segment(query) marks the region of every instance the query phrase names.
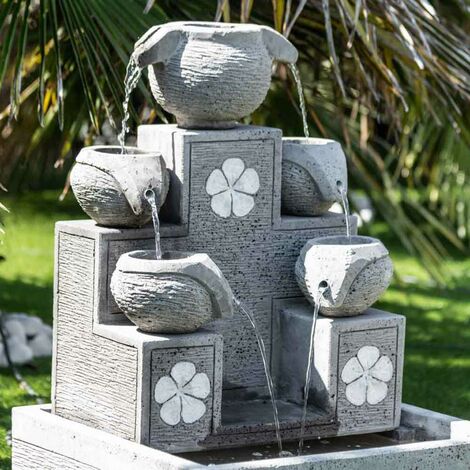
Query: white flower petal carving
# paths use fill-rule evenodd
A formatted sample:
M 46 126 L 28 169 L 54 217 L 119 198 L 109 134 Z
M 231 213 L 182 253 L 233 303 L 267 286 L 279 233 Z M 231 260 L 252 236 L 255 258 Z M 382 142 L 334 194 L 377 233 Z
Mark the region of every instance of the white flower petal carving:
M 174 365 L 171 370 L 170 375 L 161 377 L 155 386 L 154 395 L 156 402 L 161 405 L 160 412 L 160 417 L 164 423 L 173 426 L 179 424 L 182 419 L 184 423 L 189 424 L 196 422 L 206 413 L 206 405 L 202 400 L 208 397 L 210 393 L 210 381 L 208 377 L 205 373 L 196 373 L 196 367 L 192 362 L 182 361 Z
M 163 421 L 167 424 L 173 426 L 177 425 L 180 421 L 181 415 L 181 399 L 178 395 L 174 395 L 172 398 L 163 404 L 160 410 L 160 416 Z
M 190 395 L 197 398 L 204 399 L 207 397 L 210 391 L 210 383 L 208 378 L 205 373 L 199 373 L 194 376 L 192 380 L 186 384 L 183 388 L 183 390 L 186 395 Z
M 357 358 L 358 357 L 353 357 L 348 361 L 342 371 L 341 377 L 343 381 L 348 384 L 356 380 L 363 375 L 364 370 Z
M 191 424 L 195 422 L 201 418 L 204 414 L 206 410 L 206 406 L 202 401 L 192 397 L 188 395 L 183 395 L 182 400 L 182 416 L 184 423 Z
M 189 382 L 194 376 L 196 372 L 195 364 L 186 361 L 182 361 L 174 365 L 171 370 L 170 375 L 174 380 L 178 386 L 178 388 L 181 388 Z
M 357 357 L 362 366 L 364 370 L 368 370 L 376 363 L 380 356 L 380 352 L 378 348 L 374 346 L 364 346 L 357 352 Z
M 253 208 L 255 204 L 252 196 L 239 192 L 235 191 L 232 194 L 232 199 L 233 203 L 232 206 L 232 210 L 233 214 L 237 217 L 242 217 L 248 214 Z
M 259 177 L 256 171 L 252 168 L 245 169 L 245 171 L 235 183 L 232 187 L 237 191 L 252 195 L 257 193 L 260 186 Z
M 388 391 L 388 387 L 387 383 L 393 378 L 393 364 L 389 357 L 385 355 L 380 356 L 380 350 L 374 346 L 365 346 L 360 348 L 356 355 L 347 361 L 341 373 L 341 379 L 346 385 L 345 395 L 348 401 L 355 406 L 361 406 L 366 402 L 371 405 L 376 405 L 386 398 Z
M 236 217 L 243 217 L 249 214 L 255 206 L 254 195 L 259 191 L 260 185 L 259 177 L 256 171 L 252 168 L 245 168 L 245 164 L 241 158 L 228 158 L 223 163 L 221 169 L 217 168 L 212 171 L 206 182 L 206 192 L 211 198 L 211 208 L 215 214 L 223 218 Z
M 245 168 L 244 162 L 239 158 L 230 158 L 226 159 L 222 165 L 222 170 L 224 174 L 227 179 L 229 186 L 232 187 L 238 180 L 241 176 Z
M 387 394 L 388 388 L 386 383 L 376 379 L 370 376 L 367 391 L 367 402 L 372 405 L 377 404 L 384 400 Z
M 350 403 L 354 405 L 359 406 L 363 405 L 366 399 L 367 389 L 367 381 L 363 375 L 360 378 L 354 381 L 346 387 L 346 397 Z
M 178 390 L 178 387 L 175 382 L 171 377 L 165 376 L 160 379 L 157 383 L 155 387 L 155 399 L 158 404 L 162 404 L 166 402 L 176 394 Z
M 226 218 L 230 216 L 232 209 L 232 201 L 231 194 L 228 194 L 228 192 L 223 192 L 216 195 L 211 198 L 211 207 L 214 212 L 221 217 Z
M 206 183 L 206 190 L 208 194 L 212 196 L 220 193 L 229 189 L 228 181 L 227 180 L 223 173 L 220 169 L 215 169 L 210 175 Z

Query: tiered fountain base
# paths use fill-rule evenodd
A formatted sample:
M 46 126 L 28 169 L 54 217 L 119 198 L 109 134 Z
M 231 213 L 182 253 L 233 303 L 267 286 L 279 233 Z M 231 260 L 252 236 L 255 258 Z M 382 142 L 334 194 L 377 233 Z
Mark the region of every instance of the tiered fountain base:
M 276 433 L 263 366 L 251 326 L 238 307 L 231 318 L 215 321 L 197 332 L 178 335 L 157 335 L 140 332 L 119 309 L 111 293 L 110 282 L 119 257 L 126 252 L 155 248 L 152 228 L 124 229 L 99 227 L 92 221 L 59 222 L 56 227 L 54 333 L 54 347 L 51 408 L 29 407 L 14 411 L 13 440 L 13 469 L 71 469 L 196 468 L 200 465 L 170 454 L 194 452 L 194 462 L 217 463 L 249 459 L 248 446 L 259 445 L 251 459 L 275 451 Z M 280 431 L 286 447 L 296 445 L 301 426 L 303 390 L 313 309 L 302 296 L 295 275 L 295 263 L 306 241 L 323 236 L 345 234 L 345 217 L 330 212 L 317 217 L 287 216 L 281 212 L 282 136 L 279 129 L 249 126 L 217 131 L 192 131 L 165 125 L 139 128 L 138 148 L 161 153 L 170 172 L 170 191 L 161 212 L 161 242 L 163 251 L 205 252 L 219 266 L 236 297 L 251 311 L 267 349 L 268 369 L 274 374 L 280 418 Z M 440 468 L 442 463 L 470 462 L 470 432 L 467 422 L 451 423 L 452 418 L 400 405 L 404 341 L 404 317 L 371 309 L 362 315 L 348 318 L 319 318 L 314 343 L 314 366 L 305 426 L 306 452 L 321 452 L 307 440 L 346 440 L 345 447 L 332 443 L 333 450 L 348 450 L 362 439 L 355 435 L 391 431 L 401 424 L 407 428 L 396 436 L 444 440 L 401 445 L 383 436 L 373 437 L 368 445 L 371 449 L 242 464 L 242 468 L 309 468 L 315 461 L 319 468 L 344 468 L 344 459 L 361 468 L 397 468 L 398 463 L 432 462 L 427 468 Z M 175 308 L 174 317 L 184 314 L 184 309 Z M 349 218 L 355 235 L 355 218 Z

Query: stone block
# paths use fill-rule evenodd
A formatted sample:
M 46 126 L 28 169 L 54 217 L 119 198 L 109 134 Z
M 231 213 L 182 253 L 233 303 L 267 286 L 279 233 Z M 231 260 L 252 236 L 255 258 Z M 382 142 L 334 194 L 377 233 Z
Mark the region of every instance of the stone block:
M 162 220 L 175 224 L 183 234 L 178 238 L 162 238 L 163 249 L 181 249 L 194 252 L 205 252 L 219 266 L 236 296 L 251 309 L 263 336 L 269 355 L 271 349 L 273 310 L 276 299 L 301 296 L 294 274 L 295 262 L 304 244 L 311 238 L 345 233 L 345 220 L 342 214 L 327 213 L 319 217 L 296 217 L 281 215 L 281 160 L 282 134 L 279 129 L 241 125 L 229 130 L 184 130 L 171 125 L 147 125 L 138 128 L 138 147 L 144 150 L 161 152 L 170 172 L 170 190 L 161 214 Z M 214 323 L 211 329 L 224 336 L 224 390 L 249 389 L 255 393 L 265 393 L 265 377 L 254 334 L 247 319 L 236 308 L 233 318 Z M 355 220 L 352 216 L 353 233 L 356 229 Z
M 404 341 L 405 317 L 370 308 L 363 314 L 356 317 L 334 318 L 318 317 L 314 345 L 314 367 L 309 401 L 324 410 L 337 424 L 337 434 L 349 434 L 383 431 L 397 428 L 400 418 Z M 290 299 L 278 303 L 274 328 L 275 339 L 278 343 L 277 353 L 273 360 L 279 397 L 297 403 L 302 403 L 313 309 L 304 299 L 296 301 Z
M 130 440 L 174 451 L 198 449 L 197 442 L 216 430 L 220 423 L 220 414 L 222 387 L 222 339 L 220 335 L 202 330 L 193 334 L 161 336 L 142 333 L 125 318 L 106 324 L 95 309 L 96 300 L 104 304 L 104 292 L 97 289 L 97 283 L 101 286 L 98 268 L 108 267 L 107 260 L 101 264 L 102 256 L 94 257 L 103 241 L 99 228 L 97 237 L 84 236 L 85 231 L 73 234 L 59 226 L 57 242 L 53 369 L 52 390 L 53 412 L 63 417 L 92 426 Z M 195 393 L 201 395 L 195 406 L 199 406 L 199 414 L 196 419 L 193 413 L 189 419 L 177 403 L 170 412 L 179 416 L 178 423 L 175 417 L 170 425 L 161 419 L 161 403 L 156 403 L 155 388 L 159 380 L 165 376 L 177 383 L 172 377 L 172 368 L 182 362 L 189 382 L 197 374 L 204 374 L 204 390 Z

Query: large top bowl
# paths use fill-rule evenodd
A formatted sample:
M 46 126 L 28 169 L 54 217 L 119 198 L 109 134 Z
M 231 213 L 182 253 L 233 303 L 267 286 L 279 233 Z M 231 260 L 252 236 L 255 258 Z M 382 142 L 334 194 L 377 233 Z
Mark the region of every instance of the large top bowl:
M 149 66 L 149 76 L 152 93 L 159 104 L 167 111 L 175 115 L 179 126 L 189 128 L 224 128 L 233 127 L 239 119 L 250 114 L 263 102 L 270 85 L 272 64 L 273 60 L 289 63 L 295 63 L 297 59 L 297 50 L 286 38 L 268 27 L 249 24 L 239 24 L 192 22 L 173 22 L 151 28 L 136 44 L 133 56 L 140 67 Z

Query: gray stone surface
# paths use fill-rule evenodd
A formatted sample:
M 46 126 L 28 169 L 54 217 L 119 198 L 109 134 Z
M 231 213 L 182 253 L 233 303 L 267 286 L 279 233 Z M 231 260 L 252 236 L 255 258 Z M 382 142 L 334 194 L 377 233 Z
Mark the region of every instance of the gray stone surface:
M 324 235 L 345 234 L 344 216 L 328 214 L 320 217 L 303 217 L 281 216 L 281 133 L 278 129 L 250 126 L 241 126 L 230 130 L 208 131 L 194 131 L 178 129 L 175 125 L 139 126 L 137 143 L 141 149 L 161 152 L 170 171 L 171 189 L 167 202 L 173 207 L 171 220 L 163 209 L 160 218 L 184 230 L 184 235 L 173 238 L 162 233 L 162 250 L 179 250 L 207 253 L 220 268 L 236 296 L 251 309 L 265 341 L 269 357 L 271 353 L 273 308 L 276 300 L 302 296 L 295 278 L 294 266 L 301 249 L 307 240 Z M 248 388 L 255 392 L 265 392 L 265 376 L 254 334 L 248 321 L 236 308 L 232 319 L 215 322 L 210 328 L 224 336 L 224 390 Z M 226 218 L 213 211 L 213 198 L 205 189 L 210 176 L 224 170 L 224 162 L 229 159 L 243 160 L 242 174 L 252 168 L 259 178 L 259 190 L 251 197 L 254 205 L 248 214 L 239 217 L 233 212 Z M 355 219 L 351 219 L 355 231 Z
M 369 309 L 360 317 L 330 318 L 319 316 L 317 323 L 314 347 L 314 365 L 310 395 L 312 404 L 322 408 L 336 424 L 336 433 L 340 435 L 345 434 L 375 432 L 394 428 L 399 425 L 404 349 L 404 337 L 405 317 L 373 309 Z M 306 359 L 300 362 L 298 358 L 307 358 L 310 331 L 313 309 L 305 300 L 280 302 L 277 307 L 277 314 L 274 324 L 274 336 L 279 345 L 273 363 L 279 367 L 274 372 L 279 397 L 297 403 L 302 404 L 306 365 Z M 371 351 L 377 354 L 369 364 L 365 363 L 368 358 L 364 354 Z M 363 387 L 355 388 L 362 383 Z M 374 379 L 369 381 L 371 375 Z
M 361 314 L 376 301 L 389 285 L 393 274 L 393 266 L 387 250 L 380 240 L 369 237 L 359 236 L 341 236 L 320 238 L 309 240 L 303 248 L 296 263 L 295 269 L 297 281 L 304 295 L 313 304 L 320 302 L 320 311 L 323 315 L 334 316 L 351 316 Z M 328 288 L 320 298 L 318 289 L 320 284 L 326 282 Z
M 138 64 L 142 67 L 148 66 L 151 90 L 158 103 L 167 111 L 175 115 L 179 126 L 187 128 L 223 128 L 234 127 L 237 120 L 250 114 L 263 102 L 270 85 L 273 60 L 295 64 L 298 55 L 294 46 L 284 37 L 270 28 L 251 24 L 206 23 L 200 22 L 174 22 L 156 26 L 148 31 L 136 44 L 133 54 Z
M 281 200 L 282 212 L 286 214 L 305 216 L 317 216 L 326 213 L 334 202 L 341 202 L 341 195 L 338 189 L 338 181 L 347 192 L 347 173 L 346 158 L 339 143 L 329 139 L 307 138 L 283 138 L 282 145 L 282 195 Z
M 159 153 L 148 153 L 132 147 L 126 147 L 128 153 L 122 154 L 119 146 L 94 146 L 83 148 L 78 155 L 70 176 L 73 191 L 82 209 L 93 219 L 100 224 L 106 226 L 118 226 L 129 227 L 145 225 L 151 218 L 151 210 L 144 197 L 145 189 L 155 189 L 157 196 L 157 200 L 159 207 L 164 203 L 168 189 L 169 181 L 164 161 Z
M 208 468 L 189 460 L 125 440 L 107 433 L 61 418 L 50 413 L 47 404 L 17 408 L 13 409 L 13 470 L 33 469 L 50 470 L 69 469 L 131 470 L 152 469 L 167 470 Z M 402 405 L 402 414 L 408 421 L 401 423 L 405 426 L 411 420 L 426 433 L 429 425 L 448 431 L 440 435 L 439 440 L 418 442 L 365 449 L 354 449 L 346 448 L 342 451 L 297 457 L 291 457 L 262 460 L 257 459 L 233 464 L 216 464 L 209 468 L 222 470 L 259 469 L 275 469 L 370 470 L 383 469 L 387 470 L 408 469 L 439 470 L 443 468 L 466 470 L 470 467 L 470 422 L 426 410 L 408 405 Z
M 232 294 L 230 286 L 217 265 L 205 253 L 165 252 L 162 260 L 155 260 L 155 251 L 145 251 L 141 250 L 123 254 L 119 259 L 111 281 L 111 290 L 118 305 L 131 321 L 143 331 L 158 333 L 185 333 L 195 331 L 205 324 L 220 318 L 229 318 L 233 315 Z
M 181 335 L 165 336 L 150 335 L 136 331 L 136 327 L 128 324 L 110 325 L 99 324 L 93 316 L 94 295 L 96 288 L 95 239 L 74 235 L 59 230 L 56 242 L 56 274 L 55 319 L 52 389 L 53 413 L 133 441 L 149 444 L 153 422 L 150 412 L 154 399 L 153 382 L 161 378 L 152 374 L 152 364 L 163 364 L 171 356 L 172 366 L 179 362 L 191 360 L 191 349 L 197 351 L 203 348 L 211 359 L 202 364 L 197 372 L 206 374 L 210 383 L 210 392 L 206 398 L 211 401 L 203 415 L 209 424 L 204 429 L 208 433 L 217 428 L 220 418 L 222 383 L 222 338 L 216 334 L 205 332 Z M 202 431 L 192 436 L 173 427 L 172 449 L 197 450 Z M 167 441 L 159 444 L 162 448 L 169 445 Z M 165 369 L 165 375 L 171 372 Z

